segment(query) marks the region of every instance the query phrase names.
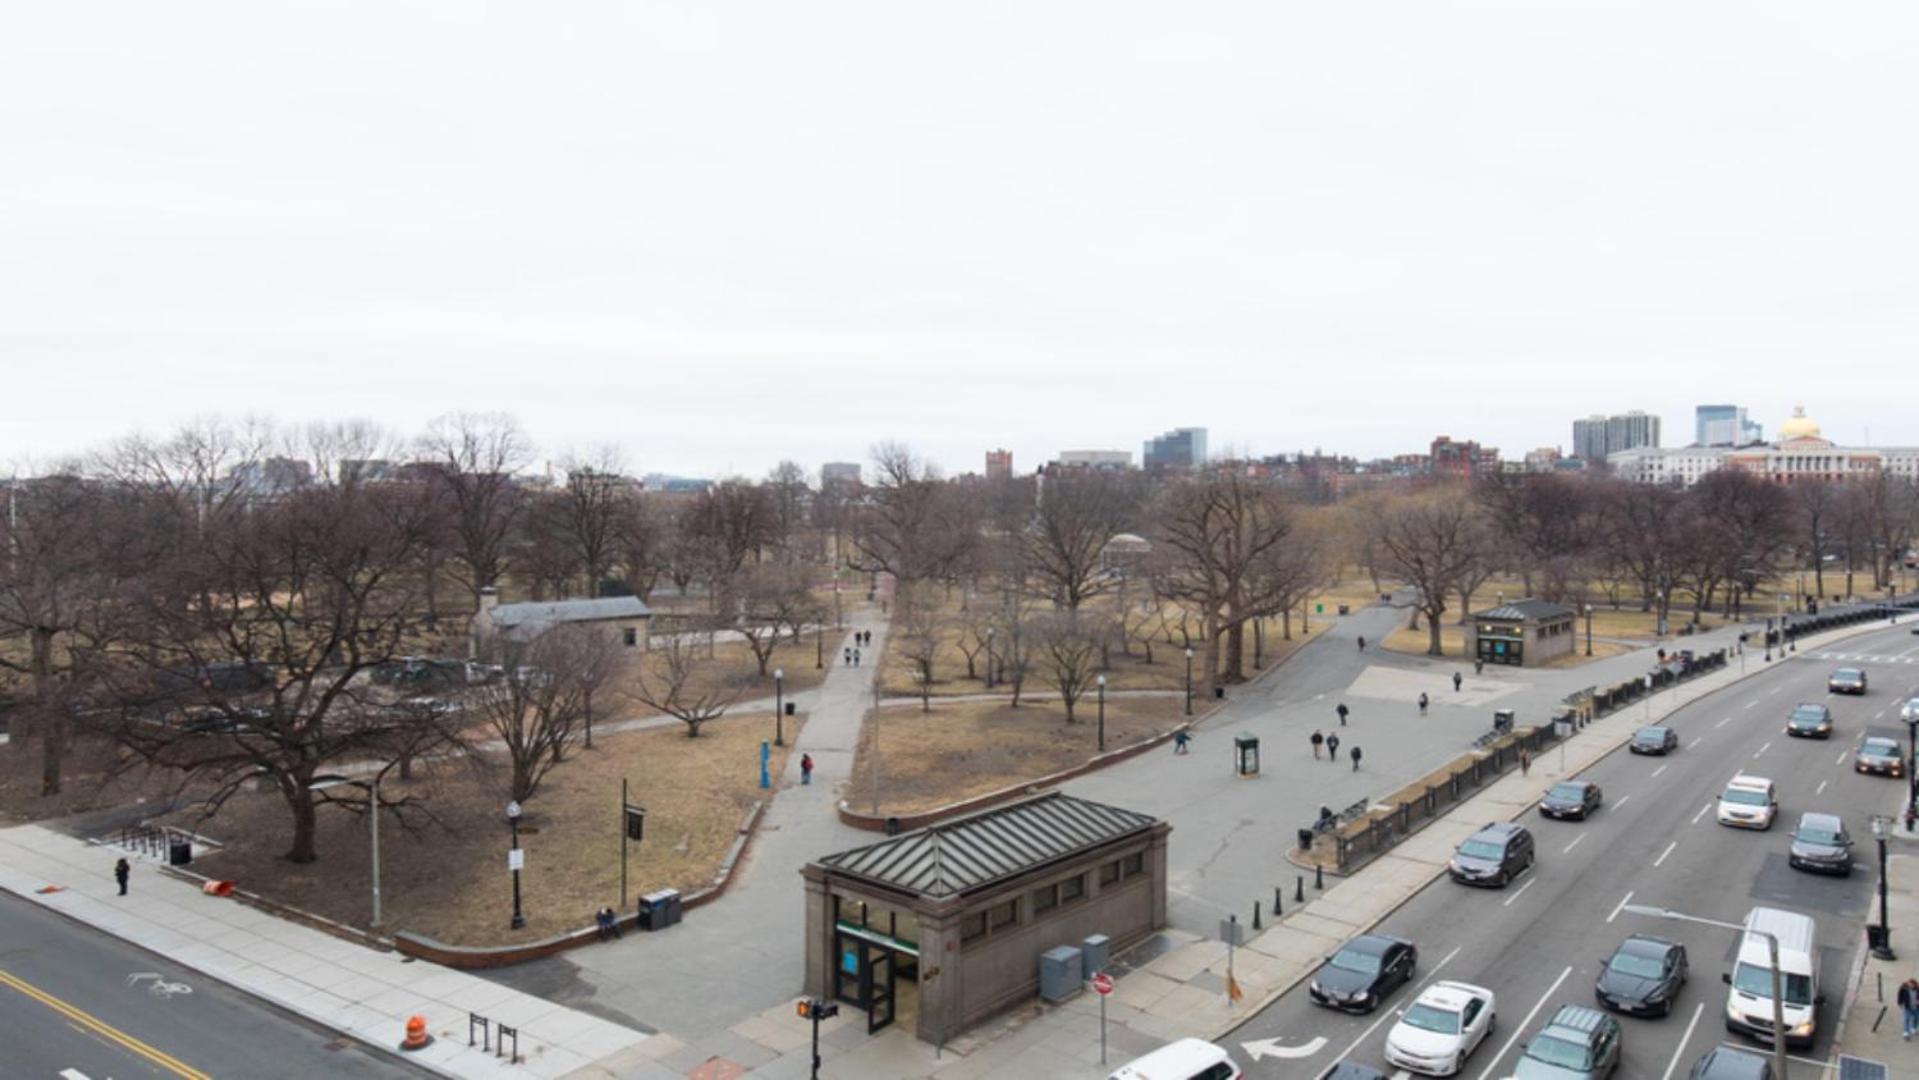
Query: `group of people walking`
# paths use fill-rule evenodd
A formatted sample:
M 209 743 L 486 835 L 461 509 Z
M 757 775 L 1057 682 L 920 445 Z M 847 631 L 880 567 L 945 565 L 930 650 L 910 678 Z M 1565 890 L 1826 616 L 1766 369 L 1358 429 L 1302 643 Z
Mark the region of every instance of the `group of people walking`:
M 862 655 L 862 648 L 871 646 L 871 630 L 866 631 L 856 631 L 853 637 L 854 645 L 843 648 L 843 662 L 854 667 L 860 666 Z

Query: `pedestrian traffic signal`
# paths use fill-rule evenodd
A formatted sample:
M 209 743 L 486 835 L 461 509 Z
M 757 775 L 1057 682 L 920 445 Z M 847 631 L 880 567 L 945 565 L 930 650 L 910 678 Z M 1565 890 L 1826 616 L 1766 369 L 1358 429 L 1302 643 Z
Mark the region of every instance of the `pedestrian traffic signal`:
M 832 1018 L 838 1015 L 839 1008 L 837 1003 L 826 1001 L 802 999 L 796 1003 L 796 1012 L 799 1017 L 817 1020 L 823 1020 Z

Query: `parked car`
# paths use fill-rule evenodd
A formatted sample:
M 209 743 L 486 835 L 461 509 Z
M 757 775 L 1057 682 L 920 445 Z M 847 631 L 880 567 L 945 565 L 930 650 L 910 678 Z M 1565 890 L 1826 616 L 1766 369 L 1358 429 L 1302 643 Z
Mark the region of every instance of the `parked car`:
M 1688 1074 L 1688 1080 L 1775 1080 L 1769 1057 L 1751 1051 L 1729 1046 L 1718 1046 L 1709 1051 L 1694 1064 Z
M 1600 807 L 1604 798 L 1599 785 L 1590 781 L 1565 781 L 1552 786 L 1542 797 L 1538 805 L 1542 815 L 1558 819 L 1574 819 L 1583 820 Z
M 1329 958 L 1314 975 L 1308 987 L 1310 999 L 1316 1004 L 1349 1012 L 1369 1013 L 1376 1009 L 1384 997 L 1411 979 L 1417 963 L 1417 948 L 1411 941 L 1382 934 L 1365 934 L 1351 940 Z
M 1467 1057 L 1483 1042 L 1494 1023 L 1496 1002 L 1493 991 L 1461 982 L 1439 981 L 1430 986 L 1415 999 L 1387 1035 L 1384 1054 L 1390 1065 L 1426 1075 L 1451 1076 L 1460 1072 Z
M 1794 868 L 1812 872 L 1849 876 L 1852 868 L 1852 841 L 1841 818 L 1836 815 L 1817 812 L 1805 812 L 1790 839 L 1789 864 Z
M 1832 715 L 1829 709 L 1822 705 L 1810 704 L 1798 704 L 1792 709 L 1785 727 L 1785 733 L 1793 737 L 1830 738 L 1833 730 Z
M 1899 778 L 1905 775 L 1904 750 L 1896 739 L 1885 737 L 1867 737 L 1855 753 L 1855 771 L 1862 773 L 1869 773 Z
M 1901 719 L 1909 723 L 1919 719 L 1919 697 L 1915 697 L 1908 700 L 1902 705 L 1900 715 Z M 1915 627 L 1915 631 L 1919 633 L 1919 627 Z
M 1109 1080 L 1163 1080 L 1168 1077 L 1189 1080 L 1238 1080 L 1244 1075 L 1226 1050 L 1218 1045 L 1196 1038 L 1183 1038 L 1123 1065 L 1109 1075 Z
M 1319 1075 L 1318 1080 L 1389 1080 L 1389 1075 L 1369 1066 L 1348 1060 L 1337 1063 Z
M 1588 1007 L 1564 1004 L 1527 1044 L 1512 1075 L 1512 1080 L 1592 1080 L 1612 1076 L 1620 1065 L 1622 1032 L 1618 1021 L 1605 1013 Z
M 1667 939 L 1649 935 L 1634 935 L 1626 939 L 1602 965 L 1595 986 L 1595 998 L 1606 1009 L 1634 1015 L 1670 1015 L 1679 990 L 1688 979 L 1688 961 L 1684 945 Z
M 1461 843 L 1449 865 L 1449 875 L 1457 882 L 1503 888 L 1516 875 L 1532 866 L 1536 858 L 1532 834 L 1525 827 L 1509 822 L 1494 822 L 1487 825 Z
M 1868 685 L 1867 674 L 1861 669 L 1848 667 L 1836 669 L 1828 678 L 1828 692 L 1861 695 L 1866 694 Z
M 1770 829 L 1777 812 L 1776 787 L 1770 779 L 1742 774 L 1734 777 L 1720 795 L 1716 811 L 1716 820 L 1723 825 L 1764 830 Z
M 1672 728 L 1660 725 L 1641 727 L 1635 733 L 1629 745 L 1629 751 L 1635 754 L 1663 755 L 1679 747 L 1679 737 Z

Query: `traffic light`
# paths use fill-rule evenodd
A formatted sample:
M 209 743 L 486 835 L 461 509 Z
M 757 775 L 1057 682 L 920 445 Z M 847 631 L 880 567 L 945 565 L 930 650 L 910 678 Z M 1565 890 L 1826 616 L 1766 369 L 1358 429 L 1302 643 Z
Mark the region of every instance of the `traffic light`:
M 803 999 L 796 1002 L 796 1013 L 801 1018 L 817 1020 L 829 1019 L 836 1016 L 839 1011 L 838 1004 L 833 1002 L 807 999 Z

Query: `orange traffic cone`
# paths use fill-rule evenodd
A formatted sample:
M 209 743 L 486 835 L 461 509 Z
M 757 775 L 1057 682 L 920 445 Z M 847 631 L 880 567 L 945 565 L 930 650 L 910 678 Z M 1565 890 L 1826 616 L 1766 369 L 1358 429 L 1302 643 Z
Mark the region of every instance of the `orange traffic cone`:
M 228 897 L 233 892 L 234 886 L 231 881 L 208 881 L 203 884 L 203 891 L 206 895 L 218 897 Z
M 426 1032 L 426 1022 L 423 1016 L 415 1015 L 407 1019 L 405 1027 L 406 1034 L 399 1048 L 404 1051 L 414 1051 L 424 1048 L 432 1042 L 432 1037 Z

